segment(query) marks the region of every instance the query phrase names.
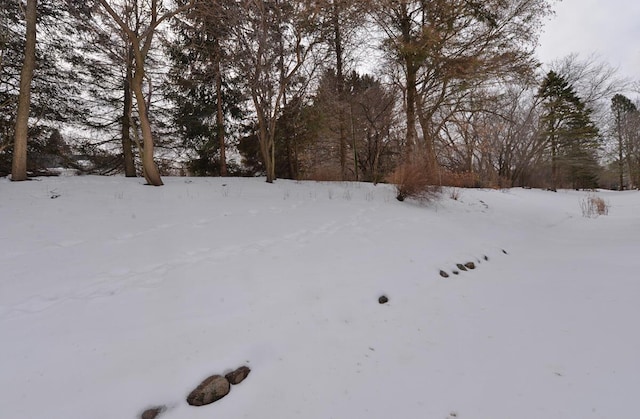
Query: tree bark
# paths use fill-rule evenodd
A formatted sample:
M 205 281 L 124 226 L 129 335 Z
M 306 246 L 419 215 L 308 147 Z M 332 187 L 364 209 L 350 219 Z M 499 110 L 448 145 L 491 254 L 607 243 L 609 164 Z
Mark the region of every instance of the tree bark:
M 557 191 L 558 183 L 558 177 L 557 146 L 557 142 L 554 134 L 551 139 L 551 178 L 552 186 L 550 190 Z
M 132 147 L 131 132 L 132 95 L 131 92 L 132 72 L 131 63 L 131 54 L 126 58 L 128 59 L 125 78 L 123 84 L 124 96 L 122 130 L 122 138 L 123 154 L 125 174 L 126 177 L 137 177 Z
M 406 143 L 407 152 L 410 154 L 417 144 L 416 111 L 417 87 L 417 75 L 418 69 L 411 56 L 407 55 L 405 58 L 406 84 L 406 110 L 405 108 L 407 122 Z
M 220 176 L 225 177 L 228 175 L 226 156 L 225 131 L 222 89 L 221 58 L 221 52 L 218 39 L 215 39 L 215 64 L 216 68 L 215 72 L 216 92 L 216 97 L 217 105 L 216 116 L 217 130 L 219 145 L 219 152 Z
M 35 52 L 36 46 L 36 40 L 37 0 L 27 0 L 26 15 L 26 37 L 24 61 L 21 74 L 18 106 L 16 119 L 12 168 L 12 181 L 23 181 L 27 179 L 27 153 L 28 131 L 28 122 L 30 110 L 31 98 L 31 84 L 35 66 L 36 56 Z
M 253 99 L 258 119 L 259 141 L 260 149 L 265 168 L 266 180 L 267 183 L 273 183 L 275 179 L 275 163 L 274 159 L 272 134 L 270 131 L 271 123 L 267 121 L 264 115 L 263 110 L 256 95 L 254 95 Z
M 347 141 L 346 122 L 344 108 L 344 87 L 345 81 L 343 65 L 343 56 L 342 33 L 340 23 L 340 9 L 338 4 L 338 0 L 333 0 L 331 9 L 333 30 L 334 34 L 334 46 L 336 57 L 336 72 L 338 100 L 339 106 L 341 110 L 338 115 L 339 121 L 339 147 L 341 174 L 341 179 L 346 181 L 347 173 L 346 165 L 347 163 Z
M 158 168 L 154 160 L 154 144 L 150 122 L 148 117 L 147 106 L 143 92 L 143 88 L 144 70 L 137 67 L 132 83 L 132 89 L 135 95 L 138 108 L 139 117 L 143 140 L 143 145 L 142 160 L 144 176 L 148 184 L 154 186 L 162 186 L 163 184 Z
M 621 116 L 619 112 L 616 116 L 616 125 L 618 140 L 618 147 L 619 159 L 618 163 L 619 173 L 619 189 L 621 192 L 624 188 L 624 156 L 623 152 L 624 146 L 624 141 L 622 131 Z
M 190 0 L 158 17 L 158 12 L 163 3 L 156 0 L 152 0 L 147 4 L 150 16 L 150 21 L 145 31 L 140 34 L 133 30 L 111 6 L 108 0 L 96 0 L 121 29 L 131 43 L 131 49 L 135 63 L 135 70 L 131 86 L 136 99 L 143 138 L 143 150 L 141 150 L 144 177 L 150 185 L 157 186 L 163 185 L 158 168 L 154 160 L 153 153 L 154 145 L 151 127 L 148 115 L 148 107 L 144 97 L 143 84 L 145 77 L 145 61 L 152 44 L 153 35 L 158 26 L 163 22 L 182 12 L 194 7 L 196 0 Z
M 435 132 L 432 122 L 432 114 L 424 115 L 424 104 L 422 99 L 416 92 L 415 100 L 416 106 L 420 111 L 417 117 L 422 130 L 423 140 L 423 151 L 425 162 L 427 166 L 428 173 L 435 175 L 438 167 L 437 160 L 435 153 L 434 140 Z

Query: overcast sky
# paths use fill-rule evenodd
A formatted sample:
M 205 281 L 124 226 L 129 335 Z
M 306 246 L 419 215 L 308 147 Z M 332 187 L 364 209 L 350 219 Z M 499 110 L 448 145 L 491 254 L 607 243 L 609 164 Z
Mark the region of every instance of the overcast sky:
M 605 61 L 615 67 L 619 67 L 620 75 L 635 80 L 640 80 L 640 0 L 563 0 L 553 5 L 556 12 L 545 25 L 544 31 L 540 39 L 540 46 L 538 50 L 538 57 L 544 64 L 574 52 L 585 58 L 595 52 Z

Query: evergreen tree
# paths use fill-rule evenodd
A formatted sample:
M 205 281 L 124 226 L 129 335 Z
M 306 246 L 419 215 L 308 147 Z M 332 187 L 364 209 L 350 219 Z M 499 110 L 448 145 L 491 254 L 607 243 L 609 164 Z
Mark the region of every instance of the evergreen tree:
M 176 21 L 173 27 L 175 38 L 167 47 L 171 63 L 169 78 L 170 83 L 165 85 L 166 94 L 173 103 L 172 119 L 174 126 L 182 140 L 183 147 L 193 155 L 189 161 L 190 171 L 197 175 L 215 175 L 226 176 L 228 172 L 226 159 L 227 135 L 236 123 L 243 115 L 242 103 L 244 99 L 230 68 L 232 64 L 227 52 L 230 33 L 230 26 L 238 12 L 236 3 L 198 3 L 185 18 Z
M 625 160 L 629 161 L 631 158 L 630 154 L 631 146 L 629 127 L 633 114 L 637 112 L 637 107 L 632 101 L 625 96 L 617 93 L 611 100 L 611 110 L 613 115 L 615 135 L 617 141 L 619 185 L 618 186 L 619 190 L 624 190 L 624 176 Z M 632 163 L 628 167 L 632 169 Z
M 79 95 L 81 83 L 78 73 L 78 65 L 83 60 L 72 45 L 72 40 L 77 31 L 71 23 L 65 2 L 57 0 L 39 0 L 36 5 L 36 21 L 37 41 L 35 45 L 35 66 L 31 83 L 29 103 L 29 117 L 27 121 L 27 169 L 31 171 L 39 169 L 36 159 L 31 158 L 32 154 L 42 152 L 53 132 L 61 127 L 83 119 L 85 112 L 85 106 Z M 9 172 L 14 150 L 13 146 L 19 97 L 19 88 L 26 41 L 26 23 L 23 6 L 19 0 L 4 0 L 0 9 L 0 174 L 5 175 Z
M 16 122 L 14 136 L 14 142 L 12 172 L 12 181 L 22 181 L 27 179 L 27 153 L 28 121 L 30 112 L 31 98 L 31 86 L 34 70 L 36 63 L 36 34 L 37 4 L 37 0 L 28 0 L 25 15 L 26 24 L 25 45 L 22 68 L 20 78 L 18 100 L 18 106 L 16 114 Z
M 89 106 L 84 122 L 83 132 L 88 134 L 83 140 L 82 151 L 94 162 L 97 173 L 114 173 L 124 171 L 126 177 L 135 177 L 137 173 L 135 162 L 133 117 L 135 108 L 131 88 L 134 60 L 130 42 L 127 36 L 118 25 L 95 4 L 78 1 L 71 2 L 74 22 L 80 31 L 75 48 L 83 54 L 83 61 L 81 74 L 84 80 L 84 88 Z M 123 3 L 120 10 L 127 21 L 136 21 L 135 8 Z M 103 160 L 99 157 L 105 153 L 111 154 L 112 158 Z
M 598 166 L 596 152 L 599 146 L 598 137 L 598 130 L 592 121 L 590 116 L 591 112 L 584 104 L 576 94 L 572 86 L 560 75 L 551 70 L 546 76 L 537 94 L 543 103 L 543 114 L 540 121 L 543 125 L 542 134 L 551 154 L 551 189 L 555 191 L 561 183 L 560 170 L 564 170 L 574 188 L 591 188 L 597 186 L 597 174 Z
M 282 108 L 282 112 L 276 124 L 275 143 L 275 152 L 276 156 L 275 167 L 276 177 L 281 178 L 294 179 L 298 179 L 300 171 L 300 166 L 299 155 L 300 149 L 306 141 L 308 128 L 305 119 L 307 107 L 300 96 L 294 96 L 287 101 Z

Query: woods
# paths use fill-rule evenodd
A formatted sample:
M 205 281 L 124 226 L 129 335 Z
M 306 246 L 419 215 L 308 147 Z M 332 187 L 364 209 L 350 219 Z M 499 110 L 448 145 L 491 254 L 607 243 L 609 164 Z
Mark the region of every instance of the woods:
M 293 1 L 265 0 L 218 1 L 214 0 L 97 0 L 85 3 L 73 0 L 7 1 L 0 10 L 0 173 L 17 181 L 62 168 L 80 173 L 141 175 L 149 185 L 162 186 L 162 175 L 265 176 L 268 183 L 280 178 L 385 182 L 407 164 L 434 185 L 498 187 L 521 186 L 555 189 L 608 187 L 621 190 L 640 186 L 640 116 L 629 86 L 604 63 L 572 56 L 543 67 L 535 58 L 535 47 L 544 21 L 553 13 L 548 0 L 471 1 L 465 0 L 398 1 L 308 0 Z

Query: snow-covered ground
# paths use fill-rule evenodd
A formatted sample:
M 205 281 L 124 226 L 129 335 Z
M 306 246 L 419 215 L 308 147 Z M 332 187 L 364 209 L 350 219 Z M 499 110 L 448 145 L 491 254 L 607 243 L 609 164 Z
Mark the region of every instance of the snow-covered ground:
M 579 205 L 586 192 L 525 190 L 462 190 L 457 201 L 446 191 L 439 202 L 429 205 L 395 201 L 393 190 L 387 185 L 278 181 L 271 186 L 260 179 L 167 178 L 162 188 L 142 186 L 142 180 L 111 177 L 65 177 L 18 183 L 0 179 L 0 419 L 136 419 L 146 407 L 167 405 L 161 419 L 235 418 L 276 419 L 381 418 L 470 419 L 639 418 L 640 376 L 640 192 L 598 192 L 611 205 L 608 217 L 584 218 Z M 189 407 L 184 398 L 208 375 L 224 373 L 243 364 L 253 372 L 225 398 L 207 407 Z M 477 269 L 452 275 L 456 263 L 475 262 Z M 377 298 L 384 294 L 391 300 L 381 306 Z

